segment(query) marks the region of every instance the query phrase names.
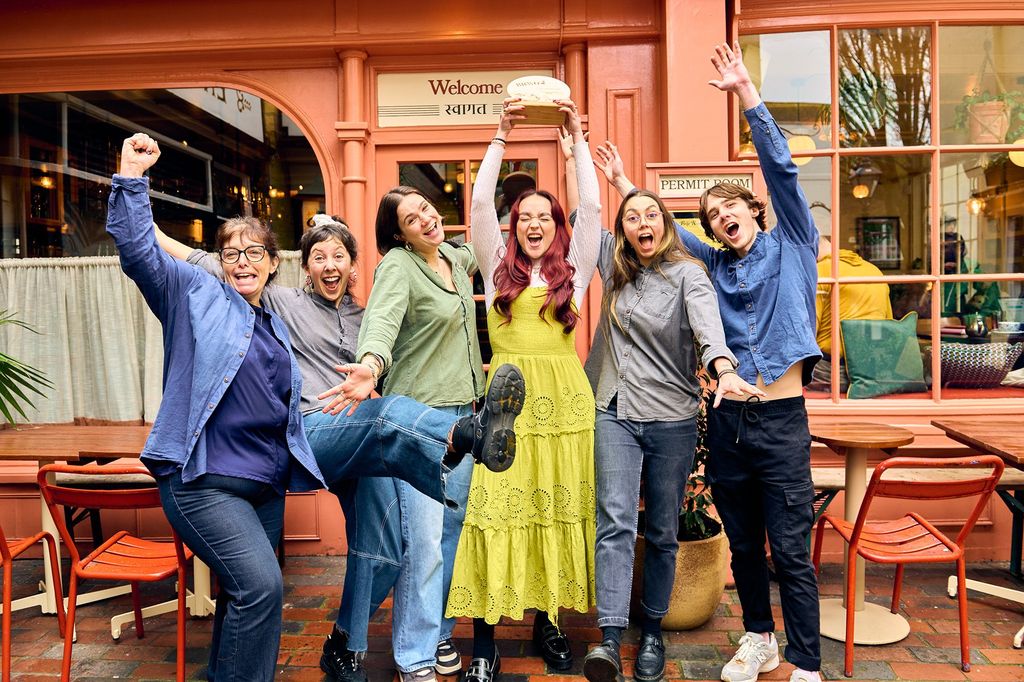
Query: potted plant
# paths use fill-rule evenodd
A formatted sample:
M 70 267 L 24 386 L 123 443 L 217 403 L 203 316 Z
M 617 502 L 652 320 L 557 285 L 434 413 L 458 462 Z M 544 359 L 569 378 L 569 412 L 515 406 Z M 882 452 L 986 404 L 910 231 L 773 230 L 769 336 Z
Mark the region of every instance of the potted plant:
M 18 412 L 24 420 L 28 418 L 23 406 L 35 407 L 26 392 L 30 392 L 44 397 L 43 389 L 53 388 L 53 384 L 47 379 L 44 373 L 0 351 L 0 410 L 8 424 L 15 425 L 14 412 Z M 13 325 L 34 333 L 38 333 L 29 325 L 14 317 L 14 313 L 0 308 L 0 326 Z
M 728 543 L 720 522 L 710 514 L 713 501 L 704 473 L 708 452 L 706 441 L 706 401 L 701 401 L 697 418 L 697 440 L 692 471 L 680 512 L 678 538 L 680 542 L 676 561 L 675 578 L 668 612 L 662 622 L 662 628 L 670 630 L 686 630 L 699 627 L 709 620 L 719 605 L 725 586 L 725 566 L 728 549 Z M 638 607 L 644 548 L 643 536 L 638 533 L 633 587 L 634 603 Z M 703 370 L 698 376 L 705 396 L 710 392 L 710 378 Z M 642 529 L 642 522 L 637 526 Z
M 988 90 L 982 91 L 976 89 L 964 97 L 955 109 L 954 127 L 967 131 L 969 142 L 973 144 L 1003 144 L 1008 141 L 1012 142 L 1024 136 L 1024 93 L 1015 90 L 1003 91 L 994 94 Z

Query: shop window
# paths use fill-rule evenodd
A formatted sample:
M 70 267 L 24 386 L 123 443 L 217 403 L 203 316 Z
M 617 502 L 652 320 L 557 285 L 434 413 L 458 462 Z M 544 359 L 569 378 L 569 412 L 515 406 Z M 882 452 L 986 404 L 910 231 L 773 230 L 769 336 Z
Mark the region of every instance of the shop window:
M 218 87 L 172 90 L 107 91 L 0 96 L 0 195 L 5 209 L 0 217 L 0 255 L 5 258 L 110 255 L 116 251 L 105 232 L 106 200 L 123 139 L 141 129 L 159 141 L 162 159 L 151 175 L 151 193 L 155 218 L 165 232 L 188 245 L 211 250 L 217 226 L 225 219 L 238 215 L 255 215 L 271 224 L 283 249 L 295 249 L 307 217 L 324 206 L 324 185 L 312 148 L 299 130 L 274 106 L 251 94 Z

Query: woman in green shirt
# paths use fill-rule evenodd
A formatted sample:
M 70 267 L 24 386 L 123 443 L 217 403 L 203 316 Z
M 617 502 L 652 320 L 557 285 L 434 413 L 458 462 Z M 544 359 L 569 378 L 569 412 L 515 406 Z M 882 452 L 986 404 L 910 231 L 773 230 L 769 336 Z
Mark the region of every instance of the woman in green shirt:
M 367 364 L 375 363 L 383 381 L 383 395 L 408 395 L 432 407 L 463 414 L 471 412 L 473 402 L 483 394 L 485 380 L 478 340 L 471 278 L 478 266 L 470 246 L 454 246 L 445 242 L 442 219 L 434 206 L 415 188 L 399 186 L 386 193 L 381 200 L 376 219 L 376 240 L 383 258 L 375 272 L 374 285 L 367 303 L 355 356 Z M 371 484 L 377 499 L 371 509 L 384 510 L 381 518 L 371 522 L 365 512 L 359 521 L 359 533 L 370 532 L 389 538 L 401 533 L 401 556 L 394 565 L 375 564 L 370 585 L 365 578 L 352 577 L 361 584 L 345 586 L 341 609 L 376 609 L 394 582 L 393 637 L 394 659 L 404 680 L 431 681 L 436 673 L 451 675 L 461 670 L 461 658 L 450 642 L 455 619 L 443 619 L 472 473 L 471 461 L 452 470 L 446 483 L 449 497 L 459 503 L 458 509 L 446 508 L 398 479 L 365 479 L 360 485 Z M 375 385 L 370 371 L 351 374 L 349 395 L 366 398 Z

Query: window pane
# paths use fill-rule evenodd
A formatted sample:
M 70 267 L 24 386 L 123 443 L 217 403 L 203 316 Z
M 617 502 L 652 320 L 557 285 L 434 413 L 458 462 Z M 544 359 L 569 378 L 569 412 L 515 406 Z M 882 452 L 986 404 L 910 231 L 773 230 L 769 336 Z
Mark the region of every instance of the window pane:
M 941 143 L 946 144 L 999 144 L 1019 142 L 1024 147 L 1024 52 L 1019 48 L 1024 42 L 1024 26 L 951 26 L 939 28 L 940 54 L 940 103 Z
M 830 132 L 829 35 L 826 31 L 741 36 L 740 40 L 745 62 L 763 99 L 786 136 L 794 153 L 830 146 L 829 141 Z M 741 116 L 740 154 L 753 154 L 749 130 L 745 118 Z
M 929 30 L 925 27 L 854 29 L 839 31 L 839 93 L 840 141 L 842 147 L 862 147 L 905 146 L 930 144 L 931 72 Z
M 923 274 L 928 250 L 930 163 L 928 155 L 901 155 L 897 156 L 847 156 L 840 159 L 840 229 L 841 247 L 854 251 L 887 274 Z
M 113 255 L 113 241 L 105 234 L 106 201 L 123 139 L 138 130 L 148 131 L 161 144 L 161 159 L 151 173 L 154 217 L 166 233 L 190 246 L 211 250 L 216 229 L 225 218 L 251 214 L 270 223 L 283 249 L 295 248 L 306 217 L 324 206 L 323 182 L 312 149 L 300 131 L 290 128 L 278 109 L 250 94 L 221 88 L 197 88 L 180 90 L 99 91 L 29 95 L 0 95 L 0 197 L 6 209 L 0 218 L 0 251 L 4 257 Z
M 940 158 L 942 167 L 943 263 L 937 274 L 962 274 L 972 272 L 1003 273 L 1024 273 L 1024 168 L 1015 164 L 1006 154 L 943 154 Z M 1003 281 L 1000 286 L 1007 288 L 1017 284 Z
M 439 161 L 435 162 L 399 163 L 399 184 L 416 188 L 431 202 L 442 216 L 446 229 L 446 237 L 452 237 L 463 234 L 468 220 L 465 210 L 464 196 L 466 183 L 464 162 L 450 161 Z M 455 227 L 459 229 L 448 230 Z

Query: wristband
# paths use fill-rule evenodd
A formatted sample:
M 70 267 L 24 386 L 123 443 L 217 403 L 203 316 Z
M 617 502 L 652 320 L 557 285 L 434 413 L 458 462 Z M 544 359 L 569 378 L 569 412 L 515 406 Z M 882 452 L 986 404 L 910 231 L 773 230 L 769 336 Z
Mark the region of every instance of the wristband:
M 502 145 L 502 146 L 506 146 L 506 140 L 503 139 L 499 137 L 495 137 L 490 141 L 493 143 L 498 143 Z
M 369 369 L 371 373 L 371 376 L 375 384 L 377 383 L 382 369 L 380 360 L 375 354 L 368 353 L 363 356 L 361 363 Z M 366 362 L 367 358 L 369 358 L 369 362 Z
M 717 379 L 721 379 L 723 375 L 730 374 L 738 374 L 735 369 L 725 369 L 717 372 Z

